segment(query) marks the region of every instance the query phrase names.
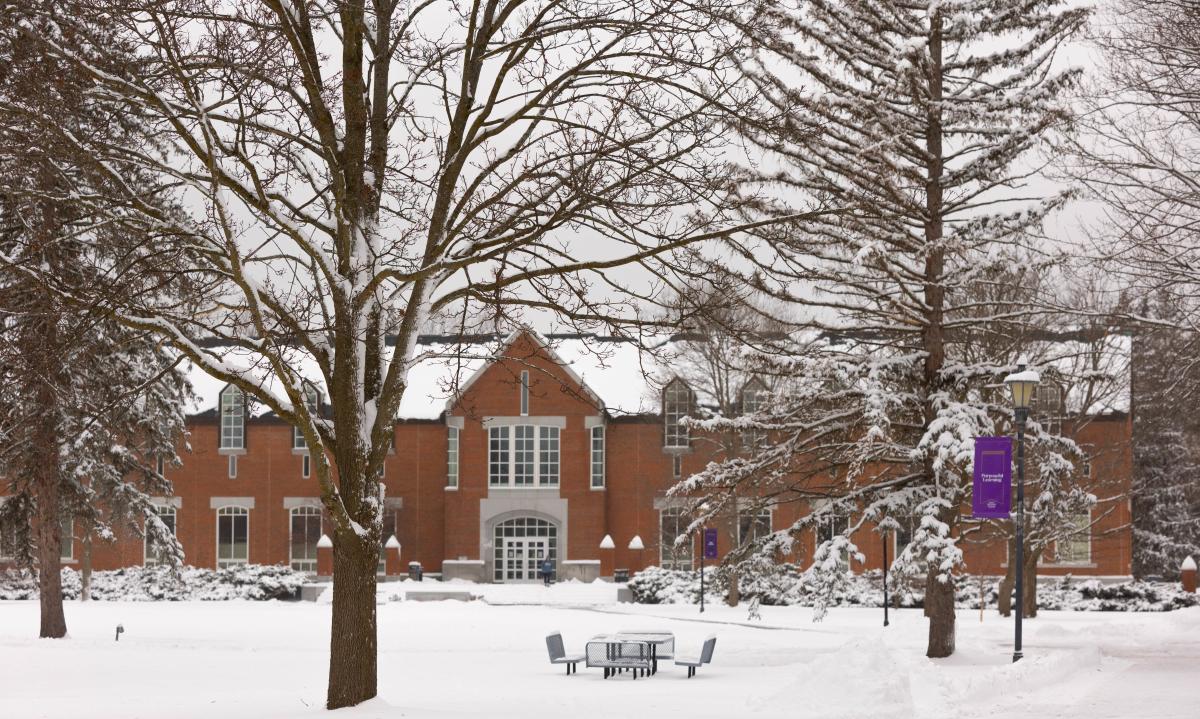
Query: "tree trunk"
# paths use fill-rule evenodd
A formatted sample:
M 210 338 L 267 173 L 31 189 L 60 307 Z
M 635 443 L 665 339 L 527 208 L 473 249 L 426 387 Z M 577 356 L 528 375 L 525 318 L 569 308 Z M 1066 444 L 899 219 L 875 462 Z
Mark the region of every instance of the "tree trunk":
M 955 650 L 955 629 L 956 619 L 954 601 L 955 597 L 953 576 L 949 575 L 946 582 L 938 581 L 939 568 L 930 566 L 926 579 L 925 607 L 929 622 L 927 649 L 927 657 L 938 658 L 951 656 Z
M 727 606 L 735 607 L 739 604 L 740 600 L 739 574 L 736 569 L 731 568 L 729 572 L 729 584 L 726 599 Z
M 60 638 L 66 635 L 66 629 L 62 595 L 61 566 L 61 529 L 59 513 L 59 500 L 57 444 L 53 437 L 53 423 L 48 421 L 50 435 L 49 441 L 41 446 L 55 449 L 43 453 L 43 457 L 34 468 L 37 491 L 36 527 L 39 600 L 40 604 L 40 638 Z
M 92 547 L 91 534 L 90 531 L 84 534 L 81 541 L 82 546 L 81 567 L 81 584 L 80 601 L 85 602 L 90 600 L 90 586 L 92 574 L 92 558 L 91 553 Z
M 998 595 L 998 610 L 1000 615 L 1006 617 L 1011 616 L 1012 608 L 1012 601 L 1015 582 L 1015 575 L 1013 563 L 1010 559 L 1007 567 L 1005 576 L 999 584 Z M 1015 539 L 1010 538 L 1008 542 L 1009 546 L 1009 551 L 1008 556 L 1011 558 L 1015 557 Z
M 1026 559 L 1024 571 L 1024 596 L 1023 601 L 1025 618 L 1036 618 L 1038 609 L 1037 598 L 1037 576 L 1038 552 L 1032 552 Z
M 376 570 L 378 561 L 378 548 L 348 530 L 339 530 L 335 532 L 333 554 L 333 592 L 329 672 L 327 694 L 327 709 L 336 709 L 356 705 L 377 696 Z

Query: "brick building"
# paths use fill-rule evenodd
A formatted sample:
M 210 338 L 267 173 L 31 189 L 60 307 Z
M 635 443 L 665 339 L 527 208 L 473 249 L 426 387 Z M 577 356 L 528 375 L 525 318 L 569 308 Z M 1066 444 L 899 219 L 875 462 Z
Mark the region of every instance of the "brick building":
M 536 567 L 545 555 L 556 561 L 559 577 L 588 579 L 655 564 L 691 568 L 700 547 L 673 548 L 670 543 L 687 521 L 665 493 L 676 480 L 702 468 L 714 454 L 716 444 L 681 427 L 676 420 L 698 401 L 695 390 L 663 366 L 656 369 L 658 381 L 642 381 L 638 351 L 631 344 L 599 340 L 599 356 L 585 349 L 580 339 L 560 338 L 551 346 L 535 334 L 519 333 L 471 358 L 431 359 L 416 367 L 395 428 L 395 448 L 386 463 L 385 538 L 396 537 L 391 549 L 381 550 L 380 574 L 393 577 L 410 561 L 419 561 L 427 574 L 491 581 L 536 580 Z M 190 565 L 210 567 L 241 563 L 286 564 L 315 573 L 318 539 L 329 531 L 302 438 L 274 416 L 256 413 L 238 391 L 197 373 L 193 382 L 201 399 L 189 421 L 190 436 L 179 467 L 164 468 L 175 495 L 156 499 L 162 515 L 174 528 Z M 1080 423 L 1075 439 L 1093 450 L 1087 473 L 1101 502 L 1091 531 L 1046 556 L 1042 574 L 1128 576 L 1131 558 L 1128 500 L 1131 420 L 1126 412 L 1105 412 Z M 794 501 L 718 526 L 721 553 L 748 536 L 788 526 L 806 506 Z M 113 543 L 93 543 L 93 567 L 107 569 L 155 561 L 155 551 L 137 537 L 123 537 Z M 1007 552 L 1001 541 L 965 542 L 967 572 L 1002 574 Z M 865 568 L 881 567 L 882 549 L 877 532 L 866 528 L 853 538 L 866 555 Z M 800 538 L 794 559 L 803 565 L 827 527 Z M 81 542 L 68 538 L 62 551 L 66 565 L 78 563 Z M 600 548 L 606 535 L 615 540 L 613 549 Z M 309 401 L 322 401 L 315 388 Z

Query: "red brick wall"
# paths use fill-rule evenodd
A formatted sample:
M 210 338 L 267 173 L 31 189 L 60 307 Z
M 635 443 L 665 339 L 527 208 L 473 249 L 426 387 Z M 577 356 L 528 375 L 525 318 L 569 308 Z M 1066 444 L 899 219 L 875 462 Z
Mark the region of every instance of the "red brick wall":
M 560 496 L 568 501 L 567 559 L 600 559 L 606 576 L 615 568 L 637 569 L 659 562 L 659 512 L 654 505 L 673 483 L 672 455 L 663 450 L 663 425 L 660 416 L 609 417 L 606 432 L 606 488 L 599 492 L 590 488 L 590 434 L 584 421 L 601 413 L 593 399 L 528 336 L 522 336 L 506 351 L 507 359 L 487 366 L 448 412 L 461 421 L 458 489 L 447 490 L 447 425 L 445 419 L 403 421 L 396 426 L 396 452 L 387 459 L 384 478 L 388 497 L 402 499 L 396 525 L 404 562 L 419 560 L 427 572 L 439 572 L 443 559 L 480 558 L 480 501 L 488 496 L 487 435 L 481 420 L 493 416 L 512 417 L 520 414 L 519 376 L 522 369 L 530 372 L 530 416 L 565 416 L 567 424 L 560 434 Z M 190 565 L 215 567 L 216 510 L 210 507 L 211 497 L 253 497 L 255 504 L 249 515 L 250 563 L 285 564 L 289 561 L 289 512 L 283 505 L 285 497 L 319 497 L 317 479 L 301 477 L 301 458 L 292 451 L 292 428 L 269 418 L 247 422 L 247 452 L 239 457 L 238 477 L 227 477 L 227 457 L 217 451 L 217 423 L 214 417 L 198 417 L 189 421 L 191 452 L 181 452 L 183 466 L 166 471 L 182 504 L 176 514 L 177 531 Z M 1092 567 L 1041 567 L 1044 574 L 1128 575 L 1130 568 L 1129 504 L 1124 498 L 1131 474 L 1130 423 L 1127 417 L 1098 418 L 1078 430 L 1078 442 L 1098 448 L 1093 470 L 1098 497 L 1122 496 L 1099 510 L 1109 512 L 1095 529 Z M 114 544 L 94 543 L 93 562 L 98 570 L 142 563 L 142 540 L 126 537 Z M 1002 543 L 964 546 L 968 571 L 998 574 L 1006 558 Z M 691 450 L 682 455 L 684 476 L 701 469 L 715 454 L 716 443 L 694 436 Z M 879 568 L 882 553 L 878 534 L 866 528 L 854 538 L 866 556 L 865 568 Z M 777 506 L 773 518 L 774 530 L 787 526 L 808 508 L 805 502 Z M 811 531 L 798 539 L 794 559 L 806 564 L 815 545 Z M 730 521 L 718 527 L 721 554 L 734 543 L 736 528 Z M 617 548 L 603 551 L 598 546 L 605 533 L 612 536 Z M 646 549 L 640 552 L 627 548 L 635 534 L 642 538 Z M 76 565 L 81 547 L 76 540 Z

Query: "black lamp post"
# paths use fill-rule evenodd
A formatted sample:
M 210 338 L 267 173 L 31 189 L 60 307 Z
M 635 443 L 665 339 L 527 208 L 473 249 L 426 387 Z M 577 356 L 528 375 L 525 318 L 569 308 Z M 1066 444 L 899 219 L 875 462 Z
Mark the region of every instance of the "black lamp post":
M 1040 378 L 1036 371 L 1026 369 L 1027 360 L 1023 355 L 1018 361 L 1017 372 L 1005 378 L 1005 383 L 1010 387 L 1017 431 L 1017 483 L 1016 512 L 1014 521 L 1016 533 L 1016 558 L 1014 568 L 1016 579 L 1017 610 L 1015 624 L 1015 633 L 1013 661 L 1019 661 L 1022 657 L 1022 630 L 1024 589 L 1023 585 L 1024 537 L 1024 434 L 1033 395 Z

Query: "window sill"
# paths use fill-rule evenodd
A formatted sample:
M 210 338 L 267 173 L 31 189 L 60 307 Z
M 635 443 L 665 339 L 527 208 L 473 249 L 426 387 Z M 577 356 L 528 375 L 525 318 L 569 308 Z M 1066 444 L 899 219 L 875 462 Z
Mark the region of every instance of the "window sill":
M 236 456 L 245 455 L 248 451 L 244 448 L 218 448 L 218 454 L 225 456 L 234 455 Z
M 452 492 L 457 492 L 459 488 L 458 486 L 445 486 L 443 491 Z
M 689 454 L 693 452 L 692 446 L 688 445 L 686 446 L 665 446 L 661 449 L 665 454 L 674 455 L 680 455 Z
M 597 492 L 602 492 L 606 491 L 606 487 L 604 486 L 597 487 L 593 486 L 594 487 L 590 487 L 590 491 Z
M 310 454 L 310 453 L 307 447 L 299 448 L 295 447 L 291 449 L 293 455 L 301 456 Z

